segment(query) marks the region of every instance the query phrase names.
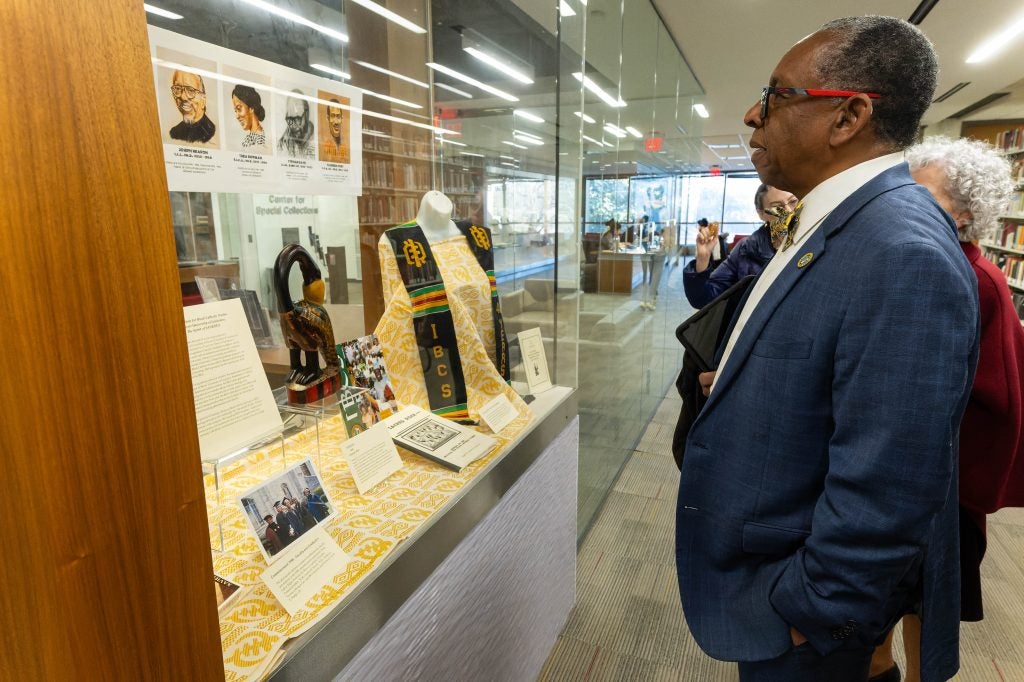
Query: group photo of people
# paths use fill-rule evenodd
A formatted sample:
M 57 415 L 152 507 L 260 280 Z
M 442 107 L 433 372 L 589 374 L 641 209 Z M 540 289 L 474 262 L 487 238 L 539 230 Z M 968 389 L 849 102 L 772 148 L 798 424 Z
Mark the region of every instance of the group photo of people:
M 395 396 L 388 374 L 380 342 L 376 335 L 371 334 L 357 339 L 339 344 L 339 355 L 343 359 L 351 384 L 370 391 L 370 396 L 375 403 L 381 418 L 385 418 L 396 410 Z M 366 406 L 361 402 L 361 411 L 366 412 Z
M 239 501 L 244 511 L 251 530 L 259 540 L 261 550 L 268 559 L 277 555 L 317 525 L 327 520 L 334 511 L 310 459 L 301 463 L 241 497 Z

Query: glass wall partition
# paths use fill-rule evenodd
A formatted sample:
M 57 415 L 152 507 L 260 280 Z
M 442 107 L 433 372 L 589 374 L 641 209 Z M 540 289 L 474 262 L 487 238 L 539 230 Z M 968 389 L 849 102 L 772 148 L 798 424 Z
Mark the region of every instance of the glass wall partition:
M 401 486 L 364 491 L 340 456 L 340 443 L 385 416 L 385 404 L 413 402 L 452 419 L 436 430 L 459 422 L 494 436 L 500 447 L 513 441 L 502 428 L 492 433 L 480 422 L 485 385 L 511 401 L 518 436 L 546 402 L 539 397 L 528 408 L 521 396 L 532 393 L 516 334 L 537 329 L 557 395 L 566 395 L 578 382 L 580 146 L 583 82 L 586 23 L 585 4 L 523 1 L 391 0 L 385 4 L 352 0 L 161 0 L 147 10 L 156 100 L 174 220 L 167 233 L 175 238 L 186 319 L 203 305 L 239 299 L 280 412 L 271 440 L 249 442 L 205 461 L 214 569 L 250 597 L 267 559 L 298 535 L 282 534 L 280 503 L 298 502 L 302 488 L 325 493 L 344 518 L 329 521 L 332 536 L 353 561 L 333 579 L 331 592 L 301 619 L 291 619 L 272 597 L 259 598 L 259 623 L 221 611 L 228 677 L 260 676 L 288 640 L 333 608 L 363 580 L 372 579 L 391 551 L 430 519 L 502 449 L 493 447 L 458 476 L 437 476 L 438 464 L 407 457 Z M 371 393 L 329 406 L 326 398 L 295 407 L 291 394 L 321 367 L 316 351 L 296 349 L 292 317 L 277 319 L 306 298 L 317 321 L 322 307 L 333 323 L 333 341 L 315 324 L 328 375 L 334 371 L 326 349 L 339 349 L 342 381 Z M 448 398 L 456 360 L 467 386 L 486 376 L 462 403 L 435 410 L 434 397 Z M 442 281 L 428 290 L 410 271 L 434 265 Z M 236 389 L 229 381 L 215 397 L 197 388 L 197 407 Z M 451 327 L 421 324 L 423 316 L 448 313 Z M 421 377 L 423 386 L 403 395 L 401 375 Z M 257 484 L 270 484 L 237 504 L 238 496 Z M 429 213 L 447 217 L 449 201 L 452 220 L 428 224 Z M 381 355 L 392 376 L 382 380 Z M 433 330 L 438 345 L 422 340 Z
M 584 202 L 579 230 L 583 245 L 579 326 L 580 363 L 579 382 L 581 428 L 579 529 L 582 534 L 605 499 L 622 502 L 625 494 L 609 490 L 627 458 L 639 447 L 635 462 L 644 467 L 644 457 L 671 457 L 666 439 L 639 443 L 640 437 L 651 421 L 681 363 L 681 351 L 672 331 L 691 312 L 682 295 L 681 266 L 675 247 L 686 209 L 676 175 L 699 160 L 701 123 L 692 106 L 704 93 L 651 3 L 592 0 L 587 4 L 586 72 L 573 75 L 584 84 L 584 107 L 573 114 L 584 122 L 581 137 Z M 605 225 L 610 219 L 621 223 L 621 231 L 614 237 Z M 664 411 L 658 418 L 667 422 L 653 430 L 669 429 Z

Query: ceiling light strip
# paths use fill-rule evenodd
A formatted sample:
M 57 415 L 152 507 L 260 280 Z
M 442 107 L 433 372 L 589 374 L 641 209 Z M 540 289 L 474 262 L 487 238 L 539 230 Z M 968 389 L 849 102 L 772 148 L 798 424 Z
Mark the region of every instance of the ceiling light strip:
M 544 123 L 545 119 L 537 115 L 527 111 L 519 109 L 513 109 L 513 115 L 521 117 L 529 121 L 537 123 Z
M 480 61 L 492 67 L 518 81 L 525 84 L 533 84 L 534 80 L 519 70 L 498 58 L 475 47 L 463 47 L 463 50 Z
M 318 63 L 313 63 L 309 65 L 315 69 L 331 74 L 346 80 L 351 79 L 351 75 L 340 70 Z
M 994 56 L 1003 49 L 1015 38 L 1024 31 L 1024 17 L 1021 17 L 1000 33 L 986 41 L 967 58 L 966 63 L 970 64 L 982 62 Z
M 323 34 L 336 39 L 342 42 L 349 42 L 349 36 L 346 34 L 318 23 L 309 20 L 299 15 L 284 9 L 280 8 L 273 4 L 264 0 L 241 0 L 241 2 L 301 25 L 305 26 Z
M 484 91 L 511 102 L 518 102 L 519 98 L 511 94 L 489 85 L 481 82 L 469 76 L 448 67 L 432 62 L 425 64 L 430 68 L 434 70 L 476 87 Z
M 421 34 L 427 33 L 425 29 L 371 0 L 350 0 L 350 1 L 367 9 L 404 28 L 414 33 Z
M 436 87 L 444 89 L 464 97 L 468 99 L 472 99 L 473 95 L 469 93 L 444 83 L 439 82 L 435 81 L 434 85 Z
M 423 109 L 422 105 L 388 95 L 361 88 L 357 88 L 366 95 L 394 103 L 411 108 L 418 109 Z
M 152 14 L 165 18 L 173 20 L 178 20 L 183 19 L 183 15 L 178 14 L 152 5 L 144 3 L 144 10 Z
M 353 63 L 357 64 L 363 67 L 415 85 L 425 89 L 429 89 L 429 84 L 416 79 L 361 60 L 353 60 Z
M 625 102 L 620 98 L 616 98 L 611 95 L 602 88 L 595 82 L 580 72 L 576 72 L 572 75 L 585 86 L 584 87 L 597 96 L 609 106 L 619 108 L 627 106 Z

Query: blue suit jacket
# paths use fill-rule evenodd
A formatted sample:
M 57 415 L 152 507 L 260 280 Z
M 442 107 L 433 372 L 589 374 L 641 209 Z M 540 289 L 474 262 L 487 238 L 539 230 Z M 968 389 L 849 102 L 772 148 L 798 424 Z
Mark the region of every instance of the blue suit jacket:
M 684 612 L 696 642 L 712 657 L 751 662 L 778 657 L 791 648 L 790 625 L 802 632 L 819 653 L 828 653 L 853 638 L 867 646 L 877 643 L 917 595 L 923 596 L 922 679 L 947 680 L 958 668 L 959 574 L 956 461 L 959 424 L 972 384 L 978 349 L 978 307 L 975 278 L 958 244 L 954 224 L 901 164 L 868 182 L 834 210 L 770 287 L 746 324 L 688 438 L 677 507 L 677 561 Z

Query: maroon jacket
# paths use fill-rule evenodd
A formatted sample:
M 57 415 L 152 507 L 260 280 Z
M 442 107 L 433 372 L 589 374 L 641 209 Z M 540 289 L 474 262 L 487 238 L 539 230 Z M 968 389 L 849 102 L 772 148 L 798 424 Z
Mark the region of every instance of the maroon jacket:
M 978 246 L 962 241 L 962 247 L 978 279 L 981 338 L 979 361 L 971 395 L 961 424 L 959 501 L 968 510 L 981 529 L 985 528 L 984 515 L 1009 506 L 1024 506 L 1024 378 L 1024 330 L 1013 305 L 1006 278 L 997 266 L 983 257 Z

